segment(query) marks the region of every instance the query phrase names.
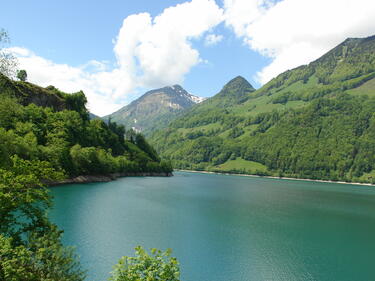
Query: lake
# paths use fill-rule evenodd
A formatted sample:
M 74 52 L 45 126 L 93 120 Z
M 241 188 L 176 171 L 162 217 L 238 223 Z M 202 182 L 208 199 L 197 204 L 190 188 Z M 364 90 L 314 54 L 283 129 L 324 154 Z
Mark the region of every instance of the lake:
M 67 245 L 75 245 L 83 266 L 88 272 L 88 281 L 107 280 L 113 265 L 124 255 L 134 255 L 134 246 L 141 245 L 147 248 L 173 249 L 173 255 L 180 261 L 181 281 L 296 281 L 310 280 L 365 281 L 375 280 L 375 187 L 314 182 L 194 173 L 176 172 L 174 177 L 136 177 L 122 178 L 112 182 L 68 185 L 51 188 L 54 199 L 54 208 L 50 213 L 51 219 L 65 230 L 63 242 Z

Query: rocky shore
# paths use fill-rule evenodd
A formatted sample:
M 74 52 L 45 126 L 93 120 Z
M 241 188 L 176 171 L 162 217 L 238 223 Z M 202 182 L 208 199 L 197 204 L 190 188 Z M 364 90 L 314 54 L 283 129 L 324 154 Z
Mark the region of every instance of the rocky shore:
M 83 183 L 103 182 L 107 182 L 115 180 L 118 178 L 123 177 L 149 177 L 147 176 L 156 177 L 169 177 L 174 175 L 172 173 L 162 172 L 138 172 L 136 173 L 116 173 L 105 175 L 82 175 L 77 177 L 65 179 L 61 181 L 46 182 L 45 184 L 48 186 L 54 186 L 66 184 Z

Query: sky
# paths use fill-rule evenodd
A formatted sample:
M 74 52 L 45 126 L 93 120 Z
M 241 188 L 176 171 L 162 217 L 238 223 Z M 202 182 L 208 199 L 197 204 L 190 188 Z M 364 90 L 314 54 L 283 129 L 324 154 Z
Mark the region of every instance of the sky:
M 112 113 L 149 90 L 169 85 L 180 84 L 189 92 L 198 96 L 207 97 L 214 95 L 231 79 L 239 75 L 244 77 L 257 89 L 282 72 L 313 61 L 349 37 L 367 37 L 375 34 L 375 1 L 371 0 L 192 0 L 136 0 L 108 0 L 104 1 L 84 0 L 53 1 L 49 0 L 3 1 L 0 24 L 9 34 L 11 42 L 7 47 L 18 59 L 20 68 L 28 72 L 28 81 L 44 86 L 53 85 L 63 91 L 70 92 L 84 91 L 88 99 L 88 107 L 92 113 L 102 116 Z

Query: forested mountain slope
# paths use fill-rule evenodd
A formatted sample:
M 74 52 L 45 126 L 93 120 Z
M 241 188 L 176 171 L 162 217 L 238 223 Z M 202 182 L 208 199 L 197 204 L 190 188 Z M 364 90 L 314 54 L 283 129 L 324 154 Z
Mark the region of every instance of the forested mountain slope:
M 177 168 L 271 175 L 280 175 L 305 178 L 371 182 L 375 182 L 375 96 L 375 36 L 361 39 L 348 39 L 317 60 L 309 64 L 284 72 L 256 91 L 252 91 L 245 79 L 239 79 L 237 83 L 228 83 L 220 93 L 187 111 L 184 115 L 172 122 L 168 129 L 161 130 L 152 135 L 151 141 L 162 156 L 172 160 Z M 228 96 L 229 85 L 233 94 Z
M 147 92 L 139 98 L 135 100 L 128 105 L 113 113 L 102 118 L 106 120 L 110 119 L 130 129 L 131 128 L 146 135 L 158 129 L 166 127 L 168 123 L 176 117 L 178 113 L 204 100 L 204 98 L 198 97 L 190 94 L 179 85 L 172 86 L 169 86 L 153 90 Z
M 89 114 L 85 106 L 86 98 L 83 92 L 72 94 L 66 94 L 51 86 L 45 88 L 26 82 L 17 82 L 9 79 L 0 73 L 0 170 L 12 165 L 12 157 L 17 156 L 26 160 L 41 160 L 49 162 L 55 170 L 61 171 L 68 177 L 80 175 L 104 175 L 117 172 L 171 172 L 170 164 L 161 161 L 154 149 L 149 145 L 143 136 L 131 130 L 125 131 L 124 127 L 112 122 L 108 123 L 98 119 L 89 120 Z

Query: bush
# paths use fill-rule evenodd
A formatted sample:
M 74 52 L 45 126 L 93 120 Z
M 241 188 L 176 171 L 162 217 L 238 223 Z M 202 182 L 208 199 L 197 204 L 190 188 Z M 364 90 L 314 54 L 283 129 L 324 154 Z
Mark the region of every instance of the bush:
M 179 281 L 180 274 L 179 269 L 179 264 L 176 258 L 170 257 L 171 251 L 170 249 L 164 252 L 156 249 L 151 249 L 151 254 L 149 254 L 140 246 L 135 248 L 136 257 L 122 257 L 119 262 L 114 268 L 110 281 Z

